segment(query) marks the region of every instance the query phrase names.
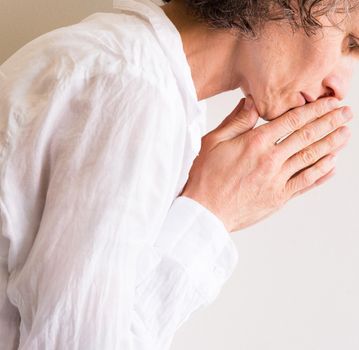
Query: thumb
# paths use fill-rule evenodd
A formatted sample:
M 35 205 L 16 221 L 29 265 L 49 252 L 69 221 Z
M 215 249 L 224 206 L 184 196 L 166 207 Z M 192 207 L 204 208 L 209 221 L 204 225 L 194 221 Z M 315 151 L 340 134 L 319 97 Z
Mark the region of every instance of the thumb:
M 224 141 L 238 136 L 254 128 L 258 120 L 259 116 L 258 112 L 254 104 L 254 102 L 251 96 L 241 99 L 239 103 L 236 107 L 222 122 L 217 128 L 215 132 L 220 134 L 220 138 Z

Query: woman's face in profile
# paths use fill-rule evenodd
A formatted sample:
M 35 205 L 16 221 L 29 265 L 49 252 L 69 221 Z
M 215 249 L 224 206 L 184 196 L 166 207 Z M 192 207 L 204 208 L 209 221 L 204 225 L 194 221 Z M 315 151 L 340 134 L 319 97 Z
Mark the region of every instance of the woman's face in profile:
M 293 33 L 288 24 L 271 23 L 267 24 L 258 40 L 246 41 L 242 42 L 239 56 L 240 68 L 242 73 L 241 80 L 241 87 L 245 95 L 252 95 L 259 113 L 266 120 L 272 120 L 289 110 L 327 95 L 332 95 L 342 100 L 346 95 L 353 72 L 353 68 L 359 57 L 359 33 L 359 10 L 355 10 L 348 16 L 338 14 L 332 17 L 336 23 L 340 23 L 339 28 L 331 24 L 327 17 L 321 17 L 320 22 L 324 25 L 323 29 L 319 30 L 315 35 L 308 37 L 302 29 Z

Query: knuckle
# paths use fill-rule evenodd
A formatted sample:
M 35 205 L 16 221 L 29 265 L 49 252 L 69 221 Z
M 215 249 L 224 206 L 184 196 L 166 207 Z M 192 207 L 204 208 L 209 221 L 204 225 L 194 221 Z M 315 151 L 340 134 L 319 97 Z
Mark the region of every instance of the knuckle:
M 304 187 L 303 184 L 303 179 L 299 177 L 293 181 L 288 181 L 285 187 L 285 189 L 287 197 L 286 197 L 288 200 L 292 198 L 292 197 L 299 189 Z
M 320 167 L 319 165 L 317 171 L 319 176 L 318 177 L 318 178 L 322 177 L 328 173 L 330 167 L 330 163 L 328 161 L 322 162 L 321 166 Z
M 339 142 L 339 141 L 335 134 L 332 134 L 328 139 L 328 144 L 330 148 L 334 148 L 338 146 Z
M 328 111 L 328 105 L 322 101 L 318 101 L 319 103 L 313 106 L 313 109 L 311 111 L 314 117 L 319 117 L 325 115 Z
M 292 182 L 287 182 L 283 189 L 283 205 L 285 205 L 292 197 L 295 191 L 294 183 Z
M 253 133 L 251 136 L 251 143 L 256 149 L 260 148 L 266 144 L 266 138 L 264 132 L 260 131 L 255 131 L 257 132 L 253 132 Z
M 301 137 L 305 144 L 306 143 L 310 143 L 314 140 L 315 134 L 315 132 L 313 128 L 303 128 L 301 132 Z
M 333 166 L 333 163 L 331 158 L 327 156 L 324 156 L 318 163 L 315 170 L 316 170 L 318 177 L 321 177 L 327 174 Z
M 336 108 L 334 106 L 338 104 L 338 101 L 334 99 L 331 98 L 332 102 L 332 105 L 329 104 L 329 100 L 321 98 L 313 106 L 313 114 L 318 117 L 323 115 L 327 113 L 334 108 Z
M 273 154 L 274 153 L 268 153 L 270 154 L 265 154 L 260 157 L 258 162 L 259 164 L 260 169 L 265 173 L 271 173 L 276 167 L 277 163 L 276 158 Z
M 334 113 L 329 120 L 329 126 L 331 129 L 335 129 L 340 125 L 341 119 L 339 114 L 338 113 Z
M 327 159 L 327 161 L 322 167 L 321 166 L 319 170 L 320 176 L 321 177 L 327 174 L 330 169 L 331 165 L 331 164 Z
M 306 149 L 300 152 L 300 156 L 303 162 L 303 163 L 308 164 L 312 164 L 316 159 L 316 153 L 313 149 L 309 148 Z
M 287 113 L 285 120 L 286 125 L 287 125 L 289 130 L 291 131 L 299 129 L 301 125 L 300 120 L 301 122 L 301 119 L 299 115 L 299 112 L 295 110 L 292 110 Z
M 313 176 L 311 171 L 307 171 L 303 173 L 303 182 L 305 187 L 306 187 L 310 186 L 313 182 Z

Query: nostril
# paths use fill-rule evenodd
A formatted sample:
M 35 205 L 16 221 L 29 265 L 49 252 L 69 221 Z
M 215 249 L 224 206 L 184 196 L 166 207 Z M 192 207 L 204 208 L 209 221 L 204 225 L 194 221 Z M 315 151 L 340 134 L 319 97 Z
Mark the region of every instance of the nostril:
M 321 97 L 335 97 L 335 93 L 333 89 L 330 88 L 330 91 L 329 91 L 322 95 L 324 96 Z

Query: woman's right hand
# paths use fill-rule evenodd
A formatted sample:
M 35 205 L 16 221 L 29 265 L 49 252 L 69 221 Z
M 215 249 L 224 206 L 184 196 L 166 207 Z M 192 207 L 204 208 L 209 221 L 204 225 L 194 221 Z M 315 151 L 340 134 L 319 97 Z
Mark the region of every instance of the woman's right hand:
M 291 110 L 274 120 L 258 127 L 254 128 L 259 117 L 255 108 L 249 99 L 242 99 L 233 112 L 215 129 L 203 137 L 201 149 L 192 166 L 187 183 L 181 194 L 195 200 L 207 208 L 220 218 L 229 232 L 237 231 L 254 224 L 278 210 L 289 200 L 325 182 L 334 174 L 333 156 L 346 145 L 350 137 L 350 130 L 344 124 L 353 118 L 349 107 L 338 108 L 338 99 L 332 98 L 322 98 L 316 101 Z M 278 144 L 275 142 L 289 134 L 291 134 Z

